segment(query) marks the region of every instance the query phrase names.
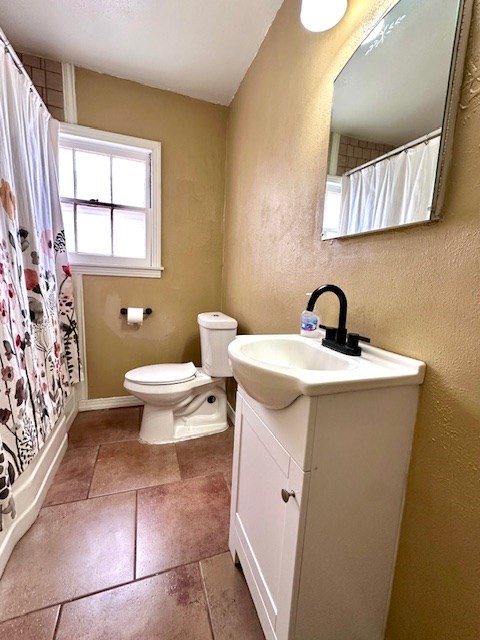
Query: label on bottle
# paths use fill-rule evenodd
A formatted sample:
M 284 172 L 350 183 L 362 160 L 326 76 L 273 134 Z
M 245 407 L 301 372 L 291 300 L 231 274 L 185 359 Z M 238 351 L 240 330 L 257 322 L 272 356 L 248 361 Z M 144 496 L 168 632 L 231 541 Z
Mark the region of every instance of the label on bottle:
M 301 326 L 302 330 L 308 331 L 312 331 L 316 330 L 317 326 L 317 323 L 312 321 L 311 319 L 310 319 L 302 321 Z
M 318 317 L 313 314 L 303 314 L 301 318 L 301 331 L 312 332 L 318 330 Z

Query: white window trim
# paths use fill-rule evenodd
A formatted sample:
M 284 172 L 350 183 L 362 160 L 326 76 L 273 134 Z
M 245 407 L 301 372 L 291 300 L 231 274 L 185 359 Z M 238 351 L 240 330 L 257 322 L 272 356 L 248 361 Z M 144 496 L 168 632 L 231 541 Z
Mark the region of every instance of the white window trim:
M 147 149 L 151 150 L 151 177 L 152 187 L 151 200 L 152 216 L 147 219 L 146 236 L 147 247 L 150 258 L 150 263 L 148 267 L 142 266 L 126 265 L 122 259 L 102 256 L 93 256 L 85 254 L 75 254 L 84 256 L 81 265 L 77 263 L 74 255 L 70 254 L 70 264 L 73 273 L 92 275 L 99 275 L 160 278 L 164 268 L 161 264 L 161 144 L 158 142 L 111 132 L 102 131 L 80 125 L 67 123 L 60 123 L 60 134 L 77 138 L 99 140 L 108 143 Z
M 62 62 L 62 84 L 64 100 L 64 115 L 66 123 L 77 123 L 77 111 L 75 85 L 75 69 L 74 65 L 70 63 Z

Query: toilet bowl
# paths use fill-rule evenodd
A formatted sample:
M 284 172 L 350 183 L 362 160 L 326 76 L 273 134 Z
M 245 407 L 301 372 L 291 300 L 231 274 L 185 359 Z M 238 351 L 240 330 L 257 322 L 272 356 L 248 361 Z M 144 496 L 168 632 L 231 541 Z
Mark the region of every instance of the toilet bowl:
M 144 404 L 139 440 L 151 444 L 164 444 L 224 431 L 227 427 L 227 404 L 225 386 L 225 378 L 232 375 L 227 352 L 228 344 L 235 338 L 237 321 L 219 312 L 199 313 L 198 320 L 200 329 L 202 360 L 202 368 L 195 367 L 193 363 L 147 365 L 129 371 L 125 374 L 124 387 L 133 395 L 140 399 Z

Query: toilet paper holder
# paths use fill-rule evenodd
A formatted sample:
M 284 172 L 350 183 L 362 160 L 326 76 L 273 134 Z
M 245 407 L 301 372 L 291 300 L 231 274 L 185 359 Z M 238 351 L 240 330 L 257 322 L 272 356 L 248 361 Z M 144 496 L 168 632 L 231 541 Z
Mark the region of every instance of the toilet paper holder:
M 144 308 L 143 310 L 143 314 L 145 315 L 149 315 L 152 314 L 152 309 L 150 308 Z M 127 315 L 127 308 L 122 308 L 121 307 L 120 312 L 122 315 Z

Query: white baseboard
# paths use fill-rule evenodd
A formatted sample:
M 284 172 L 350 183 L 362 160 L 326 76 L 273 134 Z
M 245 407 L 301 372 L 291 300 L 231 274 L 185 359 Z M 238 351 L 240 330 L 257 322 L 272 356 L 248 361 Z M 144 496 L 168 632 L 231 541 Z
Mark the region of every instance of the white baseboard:
M 49 437 L 46 443 L 35 459 L 13 485 L 12 490 L 17 516 L 12 520 L 8 514 L 3 517 L 4 530 L 0 535 L 0 576 L 1 576 L 15 545 L 28 530 L 36 519 L 55 474 L 60 464 L 67 447 L 68 437 L 68 430 L 76 415 L 75 398 L 66 403 L 66 413 L 60 420 Z
M 79 412 L 87 411 L 125 407 L 140 406 L 144 403 L 134 396 L 122 396 L 118 397 L 114 397 L 82 400 L 79 401 Z M 227 416 L 234 425 L 235 419 L 235 411 L 231 405 L 227 401 Z
M 66 431 L 68 432 L 79 410 L 78 403 L 79 405 L 78 398 L 77 388 L 74 386 L 72 392 L 67 399 L 64 410 L 65 411 Z
M 119 397 L 115 397 L 79 400 L 79 411 L 86 411 L 115 408 L 120 407 L 140 406 L 144 403 L 134 396 L 123 396 Z
M 229 402 L 227 400 L 227 415 L 228 419 L 232 422 L 233 426 L 235 423 L 235 418 L 236 414 L 235 411 Z

